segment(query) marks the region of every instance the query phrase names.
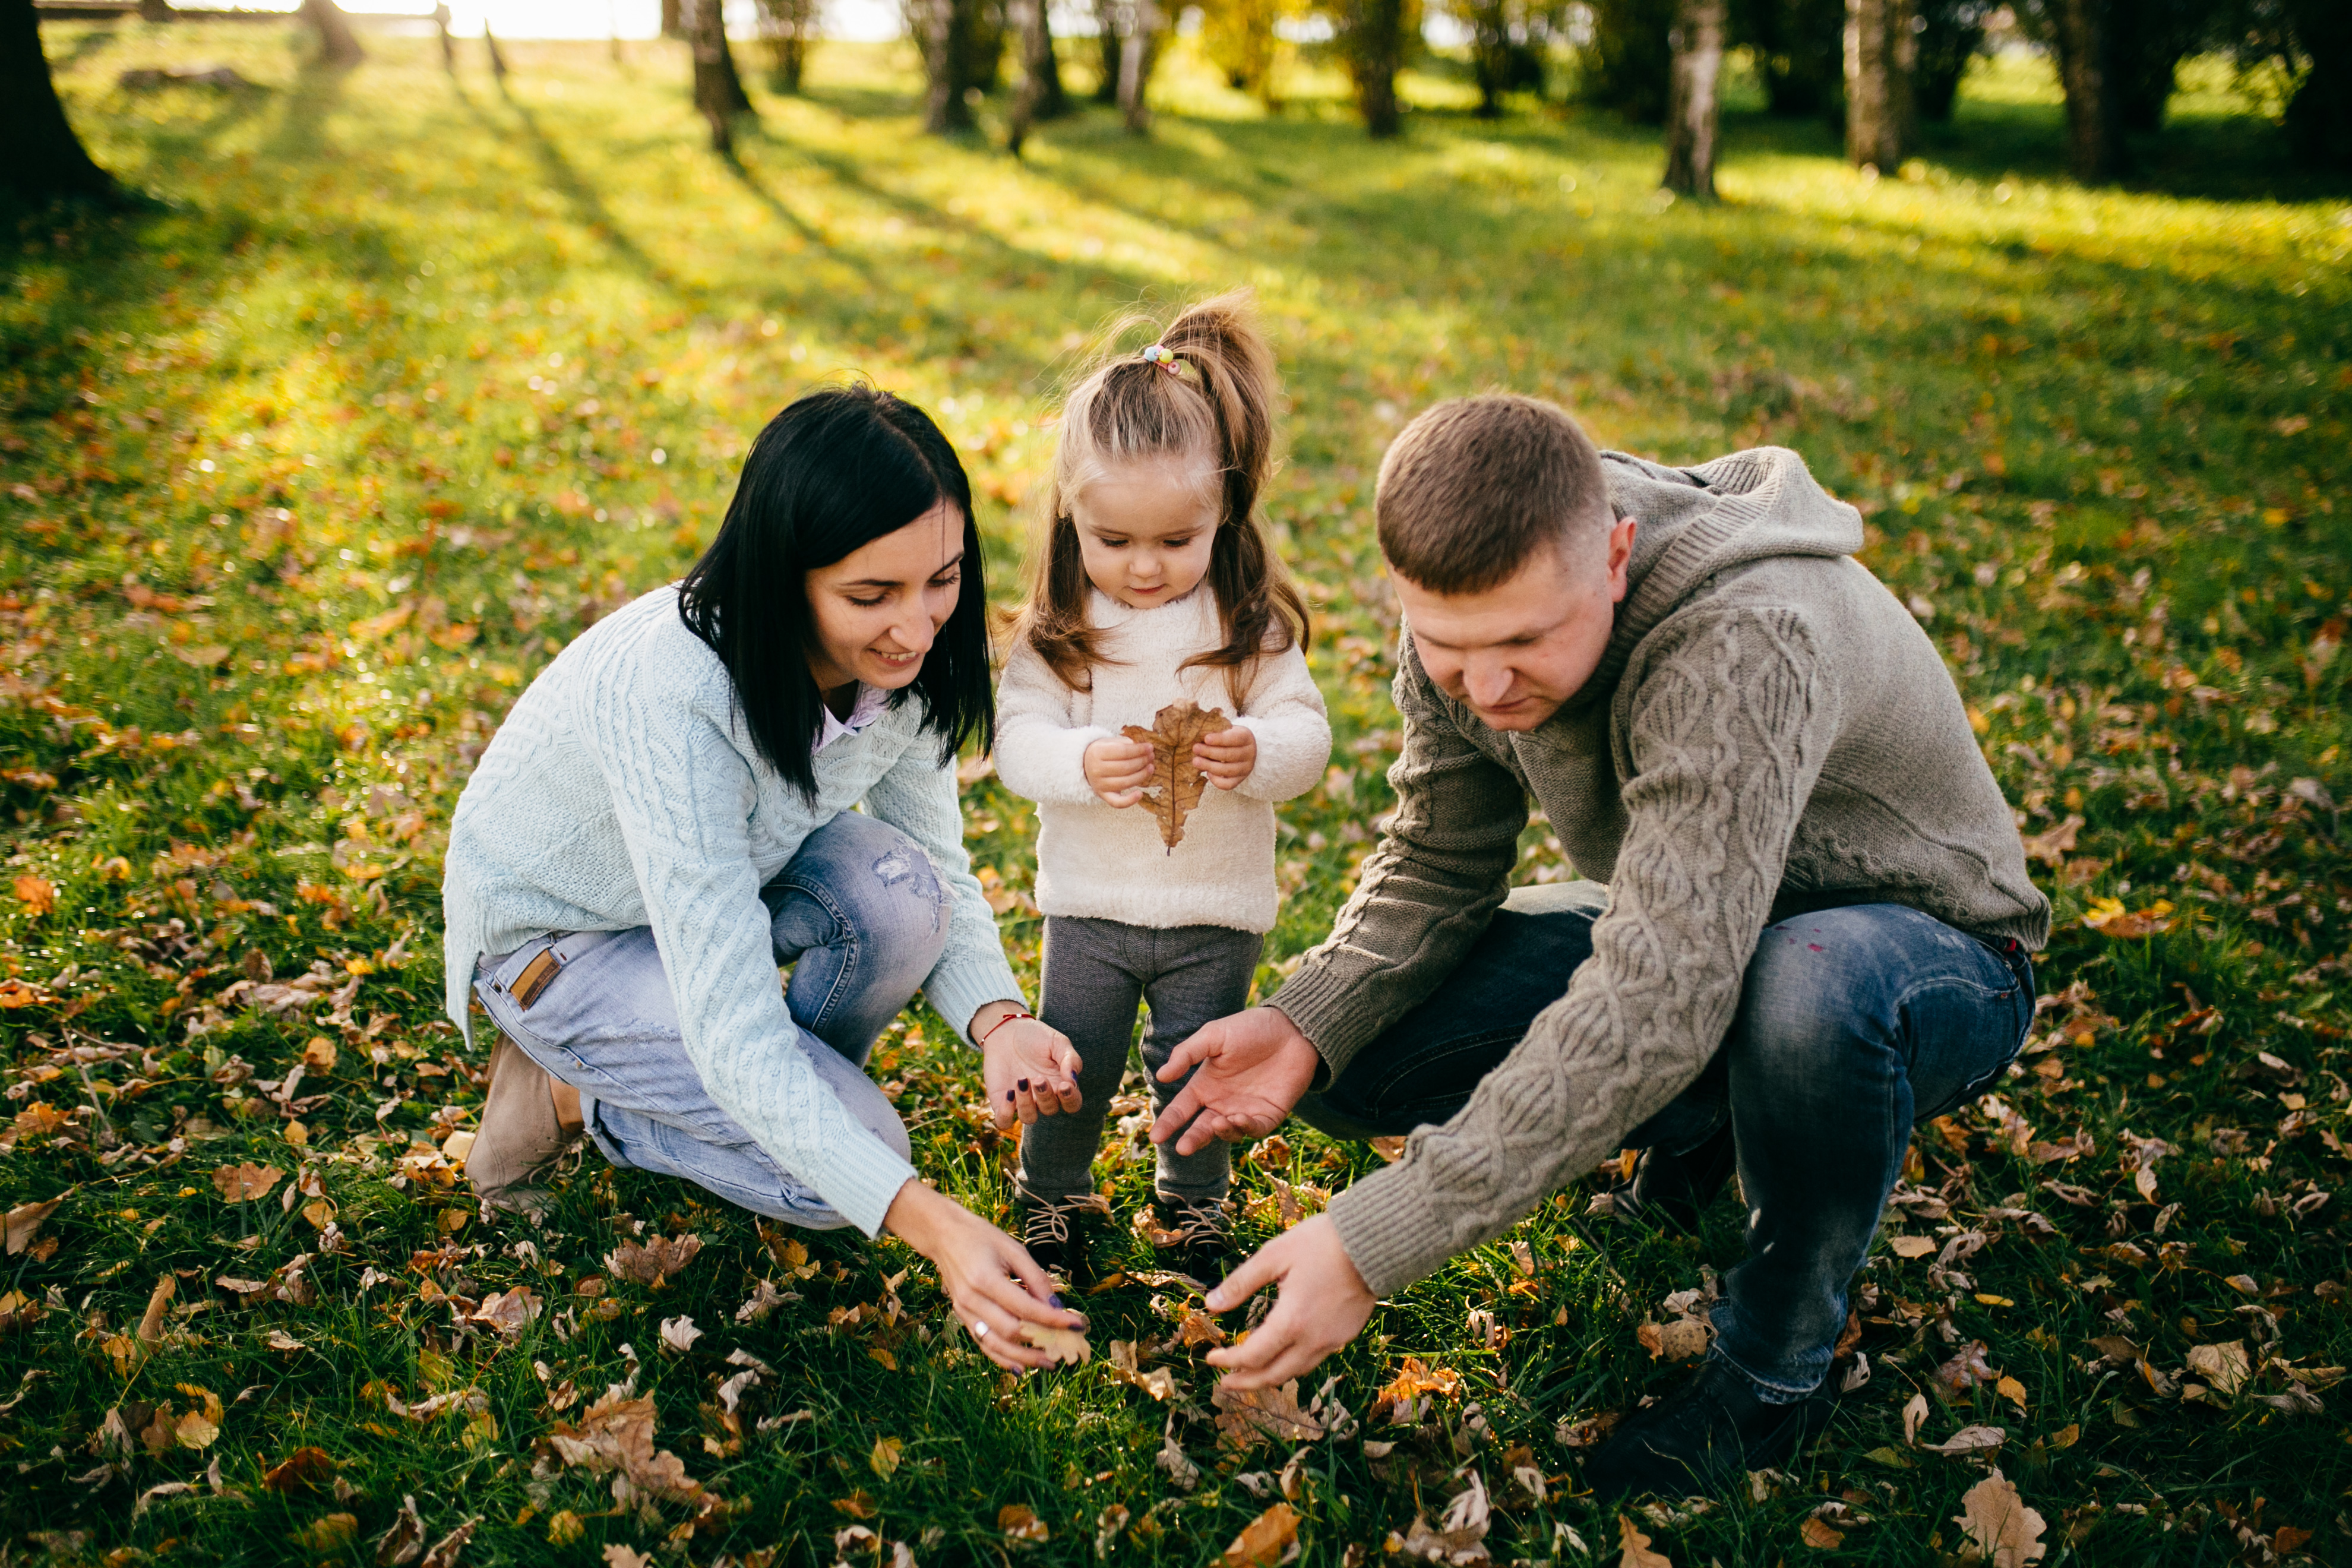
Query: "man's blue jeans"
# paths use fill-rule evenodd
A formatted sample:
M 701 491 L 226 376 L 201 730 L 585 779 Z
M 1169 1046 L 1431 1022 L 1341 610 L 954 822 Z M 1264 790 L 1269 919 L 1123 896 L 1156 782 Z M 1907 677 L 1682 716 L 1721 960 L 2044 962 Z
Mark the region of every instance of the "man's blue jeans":
M 1870 903 L 1784 920 L 1764 931 L 1747 971 L 1739 1007 L 1721 1047 L 1701 1076 L 1663 1110 L 1622 1137 L 1623 1146 L 1688 1153 L 1730 1124 L 1748 1216 L 1746 1258 L 1728 1276 L 1713 1316 L 1717 1353 L 1743 1373 L 1771 1403 L 1802 1398 L 1823 1382 L 1847 1314 L 1846 1288 L 1866 1255 L 1916 1123 L 1947 1112 L 1987 1089 L 2012 1060 L 2033 1014 L 2033 975 L 2024 952 L 2002 950 L 1906 906 Z M 1431 997 L 1363 1047 L 1337 1079 L 1296 1108 L 1302 1119 L 1337 1137 L 1394 1135 L 1450 1119 L 1517 1044 L 1538 1012 L 1564 994 L 1572 970 L 1591 956 L 1591 930 L 1607 898 L 1599 883 L 1517 888 L 1468 957 Z
M 578 1089 L 588 1134 L 612 1163 L 679 1176 L 747 1209 L 812 1229 L 838 1228 L 848 1222 L 793 1173 L 782 1168 L 710 1097 L 685 1048 L 667 972 L 649 927 L 624 931 L 551 933 L 478 963 L 475 991 L 501 1031 L 551 1075 Z M 774 959 L 794 968 L 784 995 L 795 1035 L 778 1048 L 801 1051 L 852 1115 L 903 1156 L 911 1152 L 903 1120 L 863 1068 L 873 1041 L 909 1001 L 944 950 L 949 915 L 945 894 L 922 850 L 896 827 L 862 815 L 844 812 L 813 832 L 761 895 L 771 912 Z M 509 989 L 524 967 L 552 946 L 563 968 L 525 1010 Z

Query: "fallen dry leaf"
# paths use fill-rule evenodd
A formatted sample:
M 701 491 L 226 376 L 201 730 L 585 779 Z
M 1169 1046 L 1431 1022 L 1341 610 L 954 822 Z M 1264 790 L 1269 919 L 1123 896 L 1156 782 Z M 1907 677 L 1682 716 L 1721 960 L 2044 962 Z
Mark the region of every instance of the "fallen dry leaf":
M 1227 1337 L 1223 1329 L 1207 1314 L 1195 1309 L 1187 1309 L 1178 1326 L 1178 1341 L 1188 1348 L 1204 1344 L 1218 1347 L 1225 1345 Z
M 43 1222 L 59 1207 L 64 1199 L 60 1197 L 42 1203 L 23 1204 L 7 1211 L 5 1220 L 5 1247 L 6 1255 L 13 1256 L 22 1253 L 32 1241 Z
M 2245 1383 L 2250 1373 L 2249 1358 L 2243 1341 L 2217 1344 L 2197 1344 L 2189 1349 L 2187 1360 L 2188 1368 L 2202 1376 L 2217 1391 L 2225 1395 L 2235 1394 Z
M 1929 1415 L 1929 1405 L 1924 1394 L 1915 1394 L 1906 1404 L 1902 1414 L 1905 1440 L 1906 1444 L 1916 1444 L 1917 1435 Z
M 1298 1381 L 1294 1379 L 1276 1389 L 1238 1390 L 1221 1381 L 1213 1393 L 1212 1405 L 1219 1413 L 1216 1424 L 1223 1440 L 1244 1450 L 1268 1437 L 1284 1442 L 1310 1442 L 1323 1436 L 1323 1425 L 1300 1407 L 1297 1398 Z
M 1663 1553 L 1650 1549 L 1651 1538 L 1638 1530 L 1629 1516 L 1620 1515 L 1622 1553 L 1618 1568 L 1674 1568 L 1671 1560 Z
M 565 1465 L 584 1468 L 593 1474 L 614 1473 L 614 1499 L 628 1507 L 639 1497 L 702 1504 L 708 1497 L 702 1486 L 689 1476 L 675 1453 L 655 1448 L 655 1410 L 651 1397 L 625 1398 L 615 1387 L 589 1407 L 577 1426 L 558 1424 L 541 1443 Z
M 606 1568 L 653 1568 L 653 1559 L 623 1543 L 607 1543 L 604 1550 L 603 1556 Z
M 334 1512 L 322 1516 L 295 1533 L 295 1541 L 308 1552 L 322 1555 L 340 1552 L 358 1537 L 359 1522 L 355 1515 L 346 1512 Z
M 668 1277 L 681 1272 L 696 1257 L 703 1246 L 698 1234 L 667 1237 L 656 1236 L 641 1244 L 627 1240 L 604 1260 L 608 1270 L 616 1277 L 648 1285 L 660 1285 Z
M 878 1477 L 887 1480 L 898 1467 L 901 1461 L 904 1447 L 903 1440 L 896 1437 L 885 1436 L 877 1440 L 869 1455 L 869 1466 Z
M 1815 1550 L 1832 1550 L 1843 1544 L 1845 1535 L 1818 1517 L 1808 1517 L 1801 1525 L 1801 1539 L 1805 1545 Z
M 465 1547 L 479 1526 L 479 1516 L 465 1521 L 446 1534 L 426 1550 L 417 1568 L 455 1568 Z
M 1396 1377 L 1381 1389 L 1376 1399 L 1375 1404 L 1400 1404 L 1418 1398 L 1422 1394 L 1433 1394 L 1450 1398 L 1459 1392 L 1462 1381 L 1458 1372 L 1445 1368 L 1431 1369 L 1415 1357 L 1407 1356 L 1404 1360 Z
M 2006 1441 L 2006 1428 L 1971 1424 L 1963 1427 L 1941 1444 L 1922 1445 L 1923 1450 L 1948 1457 L 1991 1452 L 2000 1447 Z
M 13 886 L 15 895 L 33 916 L 46 915 L 54 910 L 56 902 L 56 889 L 52 883 L 36 875 L 26 874 L 16 877 Z
M 1300 1521 L 1297 1512 L 1288 1502 L 1277 1502 L 1244 1528 L 1217 1561 L 1220 1568 L 1275 1568 L 1297 1539 Z
M 1008 1504 L 1000 1509 L 997 1521 L 999 1529 L 1010 1539 L 1023 1542 L 1042 1542 L 1049 1539 L 1048 1526 L 1032 1510 L 1021 1504 Z
M 1979 1553 L 1990 1560 L 1992 1568 L 2023 1568 L 2043 1557 L 2046 1549 L 2040 1538 L 2045 1527 L 2042 1515 L 2024 1505 L 2014 1485 L 1996 1468 L 1962 1496 L 1963 1514 L 1954 1518 Z
M 1058 1363 L 1083 1364 L 1091 1360 L 1091 1350 L 1086 1336 L 1081 1331 L 1054 1327 L 1024 1321 L 1017 1325 L 1020 1337 L 1031 1345 L 1047 1352 Z
M 1468 1473 L 1468 1487 L 1452 1500 L 1434 1528 L 1418 1511 L 1404 1536 L 1389 1538 L 1392 1551 L 1425 1561 L 1465 1568 L 1489 1563 L 1490 1558 L 1484 1542 L 1491 1522 L 1491 1510 L 1482 1476 L 1475 1468 Z
M 247 1163 L 231 1166 L 219 1167 L 213 1173 L 214 1184 L 225 1201 L 236 1202 L 253 1201 L 265 1197 L 285 1173 L 277 1168 Z
M 265 1472 L 261 1481 L 265 1489 L 289 1494 L 323 1489 L 331 1482 L 336 1468 L 333 1460 L 322 1448 L 304 1446 Z
M 1140 1370 L 1137 1344 L 1129 1341 L 1111 1341 L 1108 1346 L 1107 1363 L 1114 1379 L 1142 1389 L 1155 1400 L 1165 1401 L 1176 1391 L 1173 1373 L 1167 1368 L 1156 1368 L 1147 1373 Z
M 1643 1323 L 1636 1331 L 1639 1342 L 1649 1351 L 1653 1360 L 1663 1359 L 1677 1362 L 1706 1354 L 1712 1331 L 1707 1321 L 1694 1318 L 1681 1318 L 1664 1324 Z
M 1890 1238 L 1889 1248 L 1897 1256 L 1906 1259 L 1915 1259 L 1937 1252 L 1939 1244 L 1931 1237 L 1910 1235 L 1899 1235 Z
M 1231 726 L 1228 717 L 1221 709 L 1202 710 L 1189 700 L 1161 708 L 1154 716 L 1154 728 L 1124 725 L 1121 731 L 1127 738 L 1150 746 L 1153 752 L 1152 782 L 1145 787 L 1145 795 L 1160 826 L 1163 842 L 1170 853 L 1182 839 L 1184 820 L 1201 801 L 1208 780 L 1193 761 L 1193 746 L 1204 737 Z

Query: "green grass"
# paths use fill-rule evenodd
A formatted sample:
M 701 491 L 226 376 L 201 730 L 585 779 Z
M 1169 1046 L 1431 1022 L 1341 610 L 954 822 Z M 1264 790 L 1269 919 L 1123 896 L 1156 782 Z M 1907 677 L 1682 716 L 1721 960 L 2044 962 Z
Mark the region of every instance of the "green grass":
M 438 848 L 472 758 L 530 673 L 597 614 L 667 578 L 709 536 L 748 437 L 793 391 L 830 374 L 866 372 L 936 411 L 972 464 L 1001 596 L 1046 437 L 1039 430 L 1075 345 L 1116 307 L 1241 283 L 1260 290 L 1292 400 L 1288 462 L 1268 501 L 1282 543 L 1321 606 L 1313 657 L 1340 741 L 1326 783 L 1285 810 L 1284 882 L 1270 979 L 1326 928 L 1384 809 L 1392 624 L 1368 518 L 1384 440 L 1421 405 L 1492 384 L 1558 397 L 1607 442 L 1674 462 L 1776 441 L 1870 516 L 1868 562 L 1927 621 L 2031 835 L 2084 819 L 2047 866 L 2058 929 L 2025 1069 L 1999 1095 L 1924 1134 L 1890 1233 L 1983 1233 L 1964 1287 L 1883 1246 L 1861 1343 L 1875 1373 L 1801 1470 L 1707 1510 L 1633 1516 L 1679 1564 L 1835 1560 L 1916 1564 L 1958 1552 L 1952 1520 L 1982 1464 L 1905 1448 L 1901 1413 L 1927 1391 L 1926 1439 L 2006 1427 L 2000 1465 L 2050 1523 L 2047 1564 L 2344 1559 L 2346 1317 L 2346 629 L 2352 205 L 2276 155 L 2214 79 L 2144 150 L 2142 184 L 2088 193 L 2058 176 L 2063 149 L 2046 76 L 1990 69 L 1900 174 L 1868 181 L 1842 166 L 1825 132 L 1738 113 L 1707 210 L 1655 195 L 1654 139 L 1551 110 L 1485 123 L 1433 69 L 1401 143 L 1373 148 L 1307 76 L 1268 119 L 1180 58 L 1152 140 L 1100 113 L 1049 127 L 1015 162 L 913 132 L 911 82 L 898 51 L 821 48 L 807 97 L 761 98 L 760 128 L 717 161 L 690 117 L 673 47 L 514 46 L 502 94 L 473 60 L 453 83 L 425 41 L 384 39 L 345 78 L 307 74 L 278 27 L 50 31 L 75 119 L 106 164 L 170 205 L 124 219 L 32 222 L 6 240 L 0 293 L 0 1207 L 62 1200 L 27 1248 L 0 1259 L 0 1529 L 64 1562 L 362 1562 L 413 1495 L 429 1541 L 477 1516 L 467 1562 L 595 1563 L 607 1542 L 693 1562 L 1201 1562 L 1265 1508 L 1288 1448 L 1222 1454 L 1204 1412 L 1214 1380 L 1182 1349 L 1167 1406 L 1097 1366 L 1001 1380 L 959 1337 L 927 1270 L 898 1245 L 811 1237 L 803 1279 L 740 1214 L 591 1159 L 533 1248 L 485 1226 L 425 1155 L 479 1103 L 481 1058 L 439 1019 Z M 1407 1355 L 1460 1375 L 1424 1423 L 1302 1448 L 1305 1561 L 1376 1559 L 1475 1464 L 1496 1500 L 1497 1560 L 1612 1553 L 1619 1525 L 1578 1496 L 1577 1424 L 1673 1384 L 1636 1331 L 1737 1257 L 1730 1200 L 1697 1240 L 1650 1240 L 1584 1214 L 1596 1182 L 1387 1306 L 1338 1359 L 1334 1396 L 1364 1415 Z M 969 1058 L 918 1021 L 880 1048 L 927 1174 L 983 1213 L 1003 1214 L 1007 1152 L 981 1128 Z M 725 1508 L 615 1500 L 605 1479 L 551 1460 L 542 1440 L 629 1373 L 656 1404 L 658 1439 Z M 1029 816 L 990 780 L 972 787 L 971 840 L 1034 973 Z M 1277 1177 L 1333 1189 L 1377 1163 L 1296 1129 L 1242 1166 L 1245 1199 Z M 693 1233 L 700 1256 L 659 1289 L 611 1279 L 604 1258 L 640 1226 Z M 222 58 L 265 85 L 127 99 L 126 67 Z M 1167 1337 L 1171 1304 L 1150 1288 L 1087 1300 L 1096 1344 Z M 359 987 L 279 1016 L 221 995 L 263 970 Z M 170 1404 L 163 1452 L 112 1457 L 108 1413 Z M 527 1283 L 547 1308 L 510 1342 L 462 1311 Z M 774 1369 L 742 1404 L 739 1447 L 716 1388 L 741 1349 Z M 1974 1341 L 2014 1387 L 1938 1388 L 1936 1370 Z M 159 1280 L 177 1290 L 151 1359 L 119 1357 Z M 299 1175 L 232 1204 L 214 1173 L 249 1161 Z M 2191 1368 L 2236 1343 L 2254 1373 L 2233 1396 Z M 340 1467 L 295 1489 L 262 1484 L 306 1446 Z M 1148 1163 L 1103 1166 L 1124 1219 L 1148 1194 Z M 1196 1489 L 1153 1467 L 1172 1412 Z M 480 1408 L 419 1421 L 394 1410 L 478 1388 Z M 1843 1500 L 1843 1544 L 1800 1539 L 1809 1513 Z M 690 1315 L 705 1334 L 687 1353 L 659 1351 L 661 1321 Z M 2152 1198 L 2135 1186 L 2134 1139 L 2161 1138 Z M 301 1255 L 312 1300 L 215 1284 L 284 1283 Z M 1523 875 L 1561 874 L 1557 848 L 1530 830 Z M 757 1280 L 800 1299 L 737 1321 Z M 2091 1343 L 2120 1335 L 2154 1374 L 2112 1364 Z M 2096 1152 L 2041 1163 L 2032 1146 L 2087 1134 Z M 1034 1510 L 1043 1544 L 1008 1538 L 1007 1505 Z M 1534 1502 L 1510 1478 L 1520 1462 L 1554 1478 Z

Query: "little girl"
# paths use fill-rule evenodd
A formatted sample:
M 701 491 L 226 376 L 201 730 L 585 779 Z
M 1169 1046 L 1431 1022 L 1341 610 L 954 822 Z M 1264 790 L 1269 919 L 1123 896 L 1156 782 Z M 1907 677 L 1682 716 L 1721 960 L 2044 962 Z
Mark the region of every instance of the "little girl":
M 1147 349 L 1100 362 L 1066 402 L 1029 590 L 1000 687 L 996 768 L 1007 787 L 1040 804 L 1038 901 L 1045 915 L 1042 1016 L 1079 1054 L 1080 1109 L 1025 1127 L 1017 1186 L 1028 1249 L 1040 1266 L 1069 1275 L 1083 1258 L 1082 1215 L 1108 1212 L 1088 1177 L 1110 1100 L 1121 1081 L 1140 998 L 1150 1010 L 1140 1055 L 1161 1106 L 1181 1088 L 1155 1078 L 1175 1046 L 1209 1022 L 1243 1009 L 1276 902 L 1274 803 L 1305 793 L 1323 773 L 1331 734 L 1305 658 L 1306 607 L 1265 540 L 1255 506 L 1272 463 L 1275 367 L 1245 293 L 1235 292 L 1183 310 Z M 1224 1143 L 1183 1155 L 1160 1145 L 1155 1186 L 1161 1226 L 1153 1237 L 1184 1273 L 1214 1281 L 1231 1258 L 1223 1209 L 1230 1168 Z M 1210 784 L 1171 847 L 1144 799 L 1152 776 L 1153 748 L 1121 735 L 1125 725 L 1152 730 L 1160 709 L 1188 700 L 1231 718 L 1195 743 L 1192 757 Z

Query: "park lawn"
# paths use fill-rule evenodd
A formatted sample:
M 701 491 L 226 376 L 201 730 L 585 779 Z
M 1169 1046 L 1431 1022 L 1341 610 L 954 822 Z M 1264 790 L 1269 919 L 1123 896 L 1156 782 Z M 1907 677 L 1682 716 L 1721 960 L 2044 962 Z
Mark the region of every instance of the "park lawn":
M 1820 129 L 1733 116 L 1718 208 L 1664 200 L 1654 137 L 1588 114 L 1419 112 L 1401 143 L 1371 146 L 1328 100 L 1269 119 L 1180 59 L 1154 138 L 1131 140 L 1100 110 L 1045 129 L 1027 161 L 917 135 L 901 51 L 824 46 L 803 99 L 766 95 L 732 164 L 706 151 L 676 46 L 513 46 L 502 89 L 471 45 L 454 81 L 429 40 L 383 37 L 351 76 L 304 72 L 288 28 L 142 29 L 49 29 L 63 90 L 100 160 L 167 205 L 138 217 L 29 222 L 8 239 L 0 310 L 0 970 L 9 1101 L 0 1130 L 0 1461 L 9 1549 L 70 1562 L 373 1562 L 388 1531 L 464 1531 L 464 1562 L 1205 1562 L 1289 1490 L 1307 1563 L 1361 1562 L 1480 1485 L 1496 1560 L 1613 1558 L 1630 1527 L 1677 1563 L 1953 1560 L 1963 1497 L 1994 1462 L 2046 1521 L 2047 1563 L 2340 1560 L 2347 1545 L 2346 1065 L 2352 884 L 2342 847 L 2352 217 L 2343 192 L 2275 168 L 2267 136 L 2212 81 L 2147 153 L 2148 186 L 2091 194 L 2066 184 L 2048 79 L 2004 64 L 1904 171 L 1857 175 Z M 1238 282 L 1258 289 L 1290 383 L 1289 459 L 1267 510 L 1319 607 L 1313 657 L 1339 741 L 1325 784 L 1284 809 L 1285 914 L 1267 948 L 1268 984 L 1328 925 L 1385 810 L 1392 612 L 1368 525 L 1380 447 L 1430 399 L 1500 384 L 1567 401 L 1606 443 L 1679 462 L 1781 442 L 1870 516 L 1868 559 L 1943 647 L 2057 909 L 2036 1031 L 2000 1092 L 1927 1129 L 1856 1299 L 1868 1378 L 1803 1467 L 1714 1505 L 1603 1511 L 1580 1497 L 1579 1445 L 1682 1371 L 1644 1346 L 1737 1251 L 1740 1214 L 1727 1197 L 1695 1240 L 1643 1237 L 1591 1212 L 1598 1174 L 1389 1305 L 1334 1363 L 1310 1440 L 1223 1442 L 1178 1287 L 1129 1280 L 1092 1296 L 1093 1365 L 1010 1380 L 967 1350 L 924 1266 L 896 1243 L 774 1236 L 675 1181 L 578 1164 L 545 1231 L 485 1226 L 436 1146 L 479 1106 L 484 1059 L 441 1017 L 437 858 L 468 765 L 531 673 L 594 617 L 677 574 L 710 535 L 749 436 L 799 386 L 857 370 L 932 408 L 971 463 L 1002 599 L 1046 451 L 1046 400 L 1108 312 Z M 920 1016 L 877 1048 L 928 1177 L 983 1212 L 1008 1215 L 1005 1162 L 950 1031 Z M 1295 1129 L 1240 1162 L 1244 1231 L 1255 1241 L 1380 1161 Z M 1028 812 L 973 765 L 970 837 L 1025 977 L 1036 962 Z M 634 1389 L 691 1481 L 566 1463 L 551 1437 L 615 1384 Z M 1129 1136 L 1100 1167 L 1121 1223 L 1103 1267 L 1145 1271 L 1149 1159 Z M 230 61 L 258 91 L 117 93 L 129 65 Z M 1115 1340 L 1174 1377 L 1165 1399 L 1107 1364 Z M 2006 1433 L 1991 1456 L 1930 1452 L 1969 1426 Z M 1566 873 L 1538 823 L 1522 876 Z M 1431 71 L 1422 101 L 1460 105 L 1459 79 Z

